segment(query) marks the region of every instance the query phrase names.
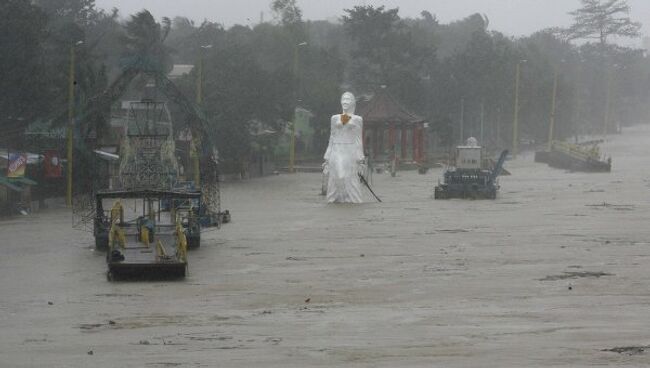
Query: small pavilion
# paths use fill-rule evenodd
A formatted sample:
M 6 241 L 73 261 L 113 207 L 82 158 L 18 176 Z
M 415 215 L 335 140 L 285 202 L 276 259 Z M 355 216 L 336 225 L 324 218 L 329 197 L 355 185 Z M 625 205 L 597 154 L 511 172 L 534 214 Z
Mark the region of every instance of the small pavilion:
M 426 157 L 425 144 L 426 140 L 425 119 L 410 111 L 397 101 L 386 89 L 382 87 L 370 100 L 358 102 L 356 114 L 362 116 L 364 124 L 364 151 L 375 161 L 390 161 L 393 151 L 399 161 L 420 163 L 424 161 Z

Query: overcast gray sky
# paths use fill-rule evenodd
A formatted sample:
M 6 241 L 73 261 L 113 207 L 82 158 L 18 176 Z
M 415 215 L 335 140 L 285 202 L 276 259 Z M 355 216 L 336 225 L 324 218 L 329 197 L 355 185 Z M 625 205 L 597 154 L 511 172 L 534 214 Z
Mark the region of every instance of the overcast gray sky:
M 445 23 L 456 20 L 477 12 L 487 15 L 490 20 L 490 29 L 516 36 L 527 35 L 544 28 L 555 26 L 567 26 L 571 21 L 571 17 L 566 13 L 579 7 L 580 0 L 359 0 L 297 0 L 298 5 L 303 11 L 303 18 L 313 20 L 339 18 L 343 13 L 343 9 L 350 8 L 356 5 L 384 5 L 388 8 L 400 7 L 400 17 L 417 17 L 422 10 L 427 10 L 438 17 L 441 22 Z M 145 8 L 152 12 L 157 19 L 162 17 L 185 16 L 198 22 L 205 19 L 223 24 L 227 27 L 237 24 L 251 25 L 258 22 L 263 11 L 266 20 L 270 19 L 270 0 L 95 0 L 98 7 L 106 9 L 119 8 L 123 17 Z M 627 0 L 632 9 L 631 18 L 644 24 L 642 31 L 645 35 L 650 35 L 650 0 Z

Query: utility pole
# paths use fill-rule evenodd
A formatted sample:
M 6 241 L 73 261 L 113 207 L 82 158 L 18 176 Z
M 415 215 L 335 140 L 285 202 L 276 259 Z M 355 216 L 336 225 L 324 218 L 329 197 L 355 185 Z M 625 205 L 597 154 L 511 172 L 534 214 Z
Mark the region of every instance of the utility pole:
M 464 98 L 465 97 L 461 98 L 461 102 L 460 121 L 460 137 L 459 135 L 460 141 L 459 145 L 463 145 L 464 137 Z
M 481 141 L 480 141 L 482 146 L 483 144 L 483 125 L 485 121 L 485 102 L 483 101 L 481 101 Z
M 519 60 L 516 66 L 515 87 L 514 117 L 513 121 L 512 154 L 513 158 L 516 158 L 518 151 L 518 140 L 519 108 L 519 94 L 520 84 L 521 64 L 526 62 L 526 60 Z
M 608 133 L 609 122 L 610 118 L 611 100 L 612 77 L 612 72 L 610 69 L 607 74 L 606 100 L 605 107 L 605 111 L 603 131 L 603 135 L 606 137 Z
M 190 143 L 190 157 L 192 165 L 193 179 L 195 186 L 198 188 L 200 184 L 200 172 L 199 137 L 195 137 L 192 133 L 192 139 Z M 203 95 L 203 72 L 204 56 L 205 50 L 210 49 L 213 45 L 204 45 L 200 46 L 199 55 L 197 75 L 196 96 L 196 102 L 199 108 L 202 109 Z
M 548 145 L 547 150 L 550 151 L 552 147 L 552 143 L 554 138 L 554 129 L 556 114 L 556 101 L 557 97 L 558 79 L 558 74 L 557 69 L 554 74 L 554 78 L 552 96 L 551 110 L 550 119 L 549 130 Z
M 196 101 L 197 105 L 201 106 L 202 102 L 203 74 L 203 46 L 201 46 L 201 48 L 198 63 L 197 73 L 196 94 Z
M 72 178 L 73 154 L 74 126 L 74 106 L 75 70 L 75 47 L 84 43 L 83 41 L 79 41 L 70 46 L 70 62 L 69 69 L 68 92 L 68 116 L 67 139 L 67 165 L 66 174 L 67 178 L 66 203 L 68 207 L 72 207 L 72 186 L 73 182 Z
M 294 163 L 295 165 L 295 143 L 296 125 L 298 117 L 298 105 L 300 101 L 301 93 L 301 87 L 299 71 L 298 56 L 298 51 L 299 47 L 307 45 L 307 42 L 301 42 L 301 43 L 294 45 L 294 76 L 298 81 L 297 86 L 294 86 L 295 90 L 294 94 L 295 98 L 294 118 L 291 124 L 290 139 L 289 166 L 288 168 L 290 173 L 295 172 Z
M 495 127 L 495 139 L 497 147 L 499 146 L 501 142 L 501 138 L 500 133 L 501 135 L 500 126 L 501 128 L 502 110 L 500 105 L 497 109 L 497 115 Z

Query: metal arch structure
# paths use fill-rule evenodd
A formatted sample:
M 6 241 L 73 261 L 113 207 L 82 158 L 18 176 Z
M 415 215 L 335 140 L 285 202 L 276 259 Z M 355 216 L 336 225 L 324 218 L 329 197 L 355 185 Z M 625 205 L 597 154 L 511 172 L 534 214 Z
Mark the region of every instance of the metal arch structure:
M 196 135 L 200 137 L 200 146 L 197 151 L 202 152 L 201 169 L 201 178 L 200 187 L 202 194 L 202 202 L 211 213 L 216 214 L 221 213 L 220 180 L 218 165 L 218 151 L 216 146 L 210 133 L 208 120 L 196 104 L 188 100 L 184 94 L 165 75 L 157 74 L 155 79 L 157 87 L 170 99 L 178 105 L 186 115 L 190 117 L 189 122 L 190 129 Z
M 79 128 L 79 133 L 86 138 L 92 130 L 96 131 L 109 124 L 104 124 L 106 118 L 110 113 L 111 106 L 124 94 L 133 80 L 140 75 L 148 77 L 155 81 L 156 86 L 172 103 L 177 104 L 181 111 L 188 116 L 188 125 L 194 135 L 200 137 L 200 146 L 197 151 L 202 152 L 201 163 L 201 180 L 199 188 L 202 194 L 203 205 L 208 212 L 220 218 L 221 213 L 220 180 L 218 165 L 218 151 L 210 132 L 208 120 L 195 103 L 188 99 L 164 73 L 156 71 L 144 71 L 134 67 L 127 67 L 109 87 L 102 93 L 90 99 L 85 106 L 85 111 L 78 120 L 88 123 L 83 130 Z M 98 175 L 94 175 L 90 182 L 77 185 L 73 199 L 73 227 L 84 230 L 92 229 L 92 217 L 95 211 L 93 198 L 93 193 L 104 188 L 99 185 Z M 90 166 L 97 165 L 92 153 L 82 140 L 76 140 L 75 145 L 76 157 L 80 157 Z M 97 167 L 87 167 L 93 172 L 97 172 Z

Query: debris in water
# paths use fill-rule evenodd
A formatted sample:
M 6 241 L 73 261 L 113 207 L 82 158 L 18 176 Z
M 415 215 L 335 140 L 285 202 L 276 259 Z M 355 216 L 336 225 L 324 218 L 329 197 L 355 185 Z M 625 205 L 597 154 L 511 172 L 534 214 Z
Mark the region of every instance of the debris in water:
M 560 275 L 550 275 L 538 280 L 541 281 L 551 281 L 567 279 L 586 278 L 599 278 L 603 276 L 613 276 L 613 274 L 607 273 L 601 271 L 595 272 L 590 272 L 587 271 L 583 272 L 565 272 Z
M 300 257 L 288 256 L 290 257 L 286 257 L 286 260 L 295 261 L 304 261 L 307 259 L 304 257 Z
M 600 351 L 615 352 L 620 354 L 635 355 L 642 354 L 644 353 L 646 349 L 650 349 L 650 346 L 628 346 L 626 347 L 617 347 L 609 349 L 603 349 Z

